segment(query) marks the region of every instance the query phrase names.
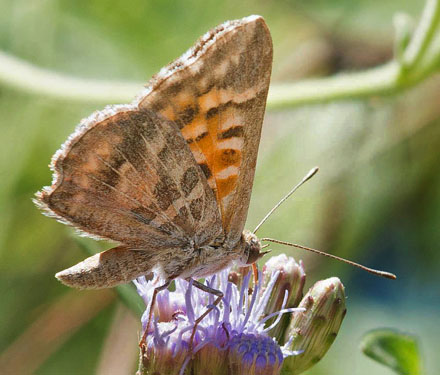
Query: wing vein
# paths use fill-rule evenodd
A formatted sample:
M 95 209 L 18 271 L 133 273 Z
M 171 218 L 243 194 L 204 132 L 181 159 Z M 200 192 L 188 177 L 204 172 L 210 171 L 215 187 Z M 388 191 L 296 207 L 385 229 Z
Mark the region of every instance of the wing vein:
M 193 216 L 192 215 L 188 205 L 187 199 L 184 198 L 185 195 L 181 189 L 180 184 L 175 179 L 172 173 L 168 174 L 179 190 L 180 193 L 184 204 L 187 209 L 188 212 L 191 217 L 191 224 L 194 229 L 194 225 L 195 221 Z M 156 154 L 152 152 L 152 154 L 158 164 L 160 164 L 165 170 L 167 169 L 163 162 L 160 159 Z M 151 151 L 151 147 L 143 135 L 144 134 L 140 134 L 145 143 L 147 148 Z M 175 204 L 176 200 L 172 200 L 172 204 L 175 209 L 177 214 L 179 213 L 179 209 L 177 208 Z M 177 160 L 173 158 L 176 163 L 178 163 L 178 161 Z M 160 133 L 163 138 L 163 134 L 161 131 Z
M 150 194 L 149 198 L 151 199 L 151 203 L 153 204 L 155 209 L 155 213 L 159 216 L 165 221 L 171 224 L 183 235 L 182 229 L 175 224 L 159 207 L 155 201 L 152 194 L 151 190 L 145 190 L 145 192 Z M 124 159 L 128 164 L 135 172 L 139 177 L 142 181 L 143 178 L 141 174 L 122 151 L 118 147 L 114 147 L 117 151 Z M 137 153 L 142 159 L 145 163 L 146 169 L 145 167 L 145 172 L 149 174 L 151 179 L 154 175 L 148 167 L 148 162 L 143 155 Z M 142 206 L 146 209 L 148 207 Z

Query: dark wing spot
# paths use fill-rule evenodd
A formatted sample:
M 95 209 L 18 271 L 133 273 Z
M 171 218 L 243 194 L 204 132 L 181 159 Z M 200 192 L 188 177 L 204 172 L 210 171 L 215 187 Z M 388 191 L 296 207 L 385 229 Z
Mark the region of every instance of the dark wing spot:
M 170 160 L 172 156 L 170 151 L 168 147 L 169 146 L 164 146 L 160 152 L 158 154 L 159 159 L 164 163 L 166 163 Z
M 185 172 L 182 178 L 180 183 L 181 187 L 181 190 L 184 192 L 185 196 L 188 196 L 197 184 L 199 182 L 199 178 L 196 167 L 189 167 Z
M 244 131 L 243 126 L 239 125 L 230 128 L 221 133 L 218 134 L 218 139 L 226 139 L 234 137 L 242 137 L 244 133 Z
M 240 157 L 241 153 L 239 151 L 232 149 L 227 149 L 223 150 L 220 157 L 221 163 L 223 165 L 227 166 L 232 165 L 240 161 Z
M 169 176 L 164 175 L 161 179 L 156 185 L 153 192 L 157 200 L 159 206 L 162 210 L 166 210 L 174 201 L 181 197 L 176 185 Z
M 202 212 L 203 198 L 197 198 L 193 200 L 192 200 L 190 204 L 190 208 L 191 214 L 195 220 L 200 220 L 202 216 Z
M 195 141 L 197 142 L 204 138 L 208 135 L 208 132 L 204 132 L 200 134 L 196 137 Z
M 181 81 L 174 81 L 173 84 L 164 89 L 161 89 L 162 91 L 161 97 L 166 98 L 171 98 L 177 95 L 184 89 L 184 85 L 183 80 Z M 153 76 L 152 81 L 154 81 L 153 86 L 152 84 L 152 89 L 155 90 L 157 86 L 161 84 L 163 81 L 162 77 L 158 80 L 156 76 Z M 169 67 L 170 71 L 171 71 L 179 67 L 182 63 L 180 61 L 176 61 L 170 66 Z
M 202 163 L 198 164 L 202 170 L 207 180 L 208 179 L 212 176 L 212 173 L 209 167 L 206 163 Z
M 209 109 L 207 113 L 206 114 L 206 119 L 208 120 L 213 117 L 217 116 L 218 112 L 219 112 L 219 108 L 218 107 L 214 107 L 210 109 Z
M 148 113 L 141 111 L 135 111 L 131 113 L 131 119 L 136 126 L 142 133 L 144 137 L 148 140 L 152 140 L 157 137 L 158 133 L 157 127 L 155 126 L 155 122 L 158 119 L 153 119 Z
M 204 132 L 200 134 L 194 139 L 195 138 L 191 138 L 187 139 L 187 143 L 190 144 L 194 142 L 194 141 L 198 142 L 204 138 L 209 134 L 208 132 Z
M 192 105 L 188 106 L 181 112 L 177 115 L 177 121 L 179 125 L 179 128 L 181 128 L 188 124 L 192 122 L 196 115 L 198 114 L 199 110 L 198 106 L 190 106 Z

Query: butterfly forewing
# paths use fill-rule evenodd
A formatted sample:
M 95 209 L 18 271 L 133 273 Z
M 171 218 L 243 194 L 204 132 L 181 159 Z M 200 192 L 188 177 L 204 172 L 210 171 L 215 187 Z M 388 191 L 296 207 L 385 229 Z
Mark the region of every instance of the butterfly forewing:
M 163 69 L 151 82 L 144 95 L 140 99 L 139 108 L 157 111 L 177 124 L 181 132 L 214 193 L 222 218 L 222 224 L 227 241 L 233 244 L 240 238 L 246 219 L 252 187 L 260 135 L 271 71 L 272 55 L 272 42 L 267 26 L 261 17 L 254 16 L 223 24 L 202 37 L 198 43 L 178 60 Z

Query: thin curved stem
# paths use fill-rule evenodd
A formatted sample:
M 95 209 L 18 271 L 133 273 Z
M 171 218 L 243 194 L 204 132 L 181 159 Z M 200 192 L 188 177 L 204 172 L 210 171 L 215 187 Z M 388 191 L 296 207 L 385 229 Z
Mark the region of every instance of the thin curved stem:
M 355 99 L 380 95 L 386 95 L 391 94 L 397 91 L 401 88 L 401 84 L 399 80 L 400 68 L 397 62 L 393 61 L 385 65 L 362 72 L 341 74 L 326 78 L 316 79 L 307 79 L 296 83 L 272 85 L 270 89 L 267 104 L 268 109 L 288 108 L 300 105 L 313 104 L 336 100 Z
M 413 69 L 417 66 L 422 59 L 437 30 L 438 25 L 440 21 L 440 0 L 427 0 L 421 19 L 407 48 L 404 55 L 403 63 L 406 70 Z
M 41 68 L 4 52 L 0 51 L 0 85 L 4 86 L 30 94 L 38 95 L 61 100 L 88 102 L 117 103 L 130 101 L 142 88 L 142 83 L 85 79 L 70 76 Z
M 43 69 L 0 51 L 0 85 L 31 94 L 43 96 L 53 99 L 86 102 L 119 103 L 130 102 L 143 87 L 143 83 L 110 81 L 83 79 Z M 339 99 L 354 98 L 391 93 L 396 89 L 398 70 L 397 64 L 392 63 L 364 72 L 339 75 L 333 77 L 303 81 L 287 84 L 273 84 L 270 89 L 267 104 L 268 109 L 288 108 L 300 105 L 316 103 Z

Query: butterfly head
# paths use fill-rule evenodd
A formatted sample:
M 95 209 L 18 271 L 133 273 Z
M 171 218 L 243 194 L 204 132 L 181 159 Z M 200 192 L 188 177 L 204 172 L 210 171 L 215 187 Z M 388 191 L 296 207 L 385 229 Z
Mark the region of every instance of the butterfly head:
M 249 265 L 254 263 L 268 252 L 261 252 L 262 247 L 260 241 L 257 236 L 253 233 L 247 230 L 244 230 L 242 236 L 240 262 L 243 265 Z

